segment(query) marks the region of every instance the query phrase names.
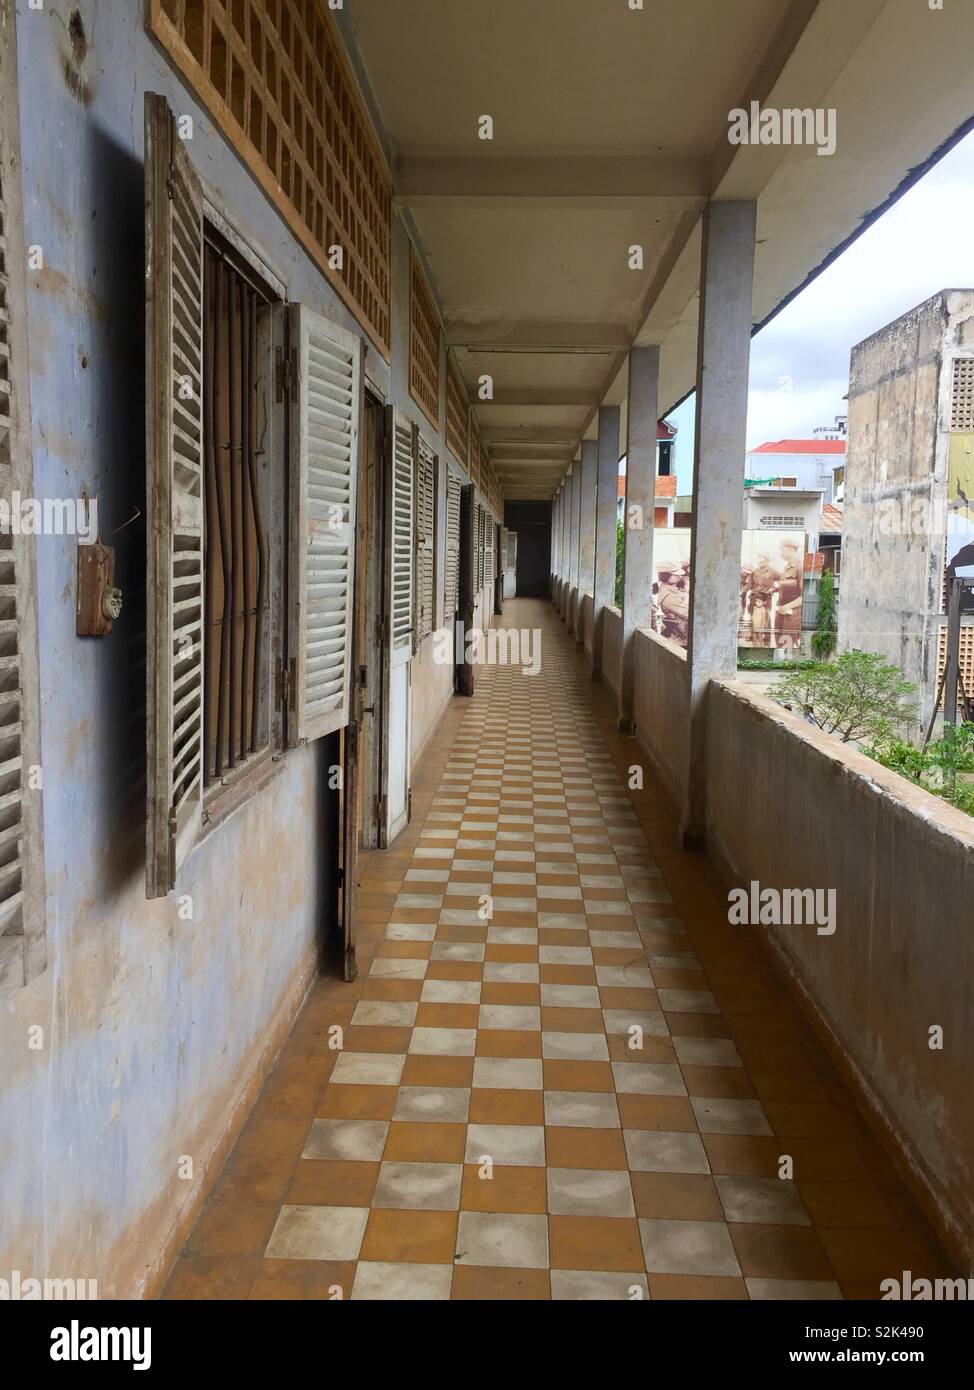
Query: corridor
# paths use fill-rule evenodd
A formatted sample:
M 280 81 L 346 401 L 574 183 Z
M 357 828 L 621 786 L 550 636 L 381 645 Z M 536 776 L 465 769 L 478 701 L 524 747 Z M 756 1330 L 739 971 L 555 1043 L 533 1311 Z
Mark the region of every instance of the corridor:
M 394 1299 L 875 1298 L 884 1276 L 944 1274 L 948 1268 L 915 1206 L 746 928 L 732 927 L 703 859 L 678 849 L 671 811 L 647 771 L 645 790 L 628 790 L 629 768 L 642 763 L 636 742 L 615 735 L 612 696 L 587 679 L 582 658 L 549 603 L 508 601 L 502 626 L 542 631 L 541 671 L 533 677 L 512 666 L 481 667 L 473 699 L 454 699 L 413 788 L 413 821 L 391 850 L 365 855 L 360 862 L 359 979 L 352 985 L 329 979 L 316 984 L 167 1284 L 166 1298 Z M 778 1177 L 790 1156 L 795 1180 Z

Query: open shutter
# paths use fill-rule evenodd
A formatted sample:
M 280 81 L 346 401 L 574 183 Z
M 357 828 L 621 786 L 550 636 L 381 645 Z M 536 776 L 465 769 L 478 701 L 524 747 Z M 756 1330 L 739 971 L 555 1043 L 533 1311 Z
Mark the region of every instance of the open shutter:
M 415 552 L 414 651 L 433 630 L 434 577 L 435 485 L 436 457 L 417 432 L 416 437 L 417 446 L 414 459 L 415 475 Z
M 485 513 L 485 586 L 492 600 L 495 575 L 494 550 L 495 525 L 492 515 Z
M 461 483 L 456 475 L 448 470 L 446 482 L 446 527 L 444 603 L 445 622 L 449 624 L 454 618 L 459 602 L 460 511 Z
M 203 332 L 202 195 L 199 180 L 177 132 L 174 116 L 163 96 L 145 94 L 146 273 L 147 564 L 147 897 L 163 897 L 175 884 L 177 871 L 196 841 L 202 824 L 203 788 L 203 593 L 202 338 Z
M 289 653 L 295 664 L 288 733 L 289 744 L 317 739 L 350 723 L 358 443 L 361 402 L 361 339 L 299 303 L 289 309 L 289 341 L 293 357 L 289 439 L 290 485 Z
M 413 597 L 413 426 L 408 417 L 394 410 L 391 436 L 392 458 L 392 605 L 392 645 L 394 649 L 410 645 L 413 625 L 412 601 Z
M 485 547 L 486 543 L 485 536 L 486 527 L 485 522 L 485 511 L 483 505 L 478 501 L 477 506 L 477 589 L 479 593 L 483 591 L 485 579 Z

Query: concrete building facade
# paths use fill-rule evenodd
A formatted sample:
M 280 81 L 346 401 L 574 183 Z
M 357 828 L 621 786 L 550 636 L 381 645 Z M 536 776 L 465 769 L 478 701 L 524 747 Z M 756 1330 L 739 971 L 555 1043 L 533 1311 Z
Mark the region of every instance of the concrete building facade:
M 846 461 L 839 650 L 858 649 L 882 653 L 916 687 L 920 722 L 925 728 L 934 709 L 946 641 L 945 562 L 950 511 L 948 493 L 952 457 L 969 448 L 971 424 L 965 380 L 974 354 L 974 290 L 943 290 L 857 345 L 851 353 L 848 452 Z M 967 689 L 974 689 L 974 664 L 971 654 L 972 617 L 967 616 L 962 634 L 962 668 Z

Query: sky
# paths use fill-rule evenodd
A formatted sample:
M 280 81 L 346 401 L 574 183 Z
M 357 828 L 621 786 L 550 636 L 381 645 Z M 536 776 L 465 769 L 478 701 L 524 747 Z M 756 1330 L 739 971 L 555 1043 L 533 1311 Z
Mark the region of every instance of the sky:
M 942 289 L 974 287 L 974 135 L 969 134 L 752 339 L 746 448 L 785 437 L 808 437 L 816 426 L 832 424 L 836 414 L 845 414 L 850 351 L 854 345 Z M 678 426 L 676 457 L 679 493 L 688 493 L 691 489 L 695 402 L 692 395 L 668 418 Z

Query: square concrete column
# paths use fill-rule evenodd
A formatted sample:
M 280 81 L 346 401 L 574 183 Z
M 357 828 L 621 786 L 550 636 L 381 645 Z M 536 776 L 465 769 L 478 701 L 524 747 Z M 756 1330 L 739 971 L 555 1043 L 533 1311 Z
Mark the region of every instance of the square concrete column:
M 569 630 L 574 631 L 577 625 L 577 602 L 579 578 L 579 557 L 581 501 L 581 460 L 575 460 L 572 465 L 572 501 L 570 547 L 570 588 L 576 591 L 576 604 L 574 608 L 570 607 L 568 623 Z
M 551 509 L 550 569 L 550 583 L 549 592 L 552 597 L 559 578 L 559 548 L 560 532 L 559 528 L 560 506 L 560 488 L 555 494 L 552 500 Z
M 634 634 L 639 628 L 651 626 L 652 610 L 653 555 L 658 407 L 659 349 L 656 345 L 631 348 L 628 365 L 627 419 L 627 462 L 624 522 L 622 632 L 617 689 L 619 693 L 619 730 L 625 733 L 633 733 L 634 675 Z
M 561 608 L 561 616 L 567 622 L 569 611 L 569 604 L 571 584 L 571 529 L 573 505 L 573 485 L 574 481 L 571 469 L 566 475 L 564 488 L 565 504 L 565 512 L 563 532 L 564 550 L 563 569 L 564 587 Z
M 597 490 L 597 442 L 593 440 L 583 440 L 582 445 L 580 481 L 581 485 L 580 499 L 579 580 L 578 586 L 580 611 L 582 595 L 594 594 Z M 585 641 L 580 616 L 576 626 L 577 645 L 581 645 Z
M 598 415 L 598 451 L 596 517 L 595 581 L 594 586 L 592 676 L 597 677 L 601 674 L 602 616 L 604 609 L 614 603 L 616 568 L 616 546 L 620 425 L 620 411 L 618 406 L 601 406 Z
M 706 746 L 706 694 L 711 678 L 736 676 L 746 432 L 756 207 L 752 201 L 710 203 L 704 213 L 699 310 L 691 590 L 688 662 L 690 725 L 688 800 L 683 831 L 686 845 L 702 845 L 705 830 Z

